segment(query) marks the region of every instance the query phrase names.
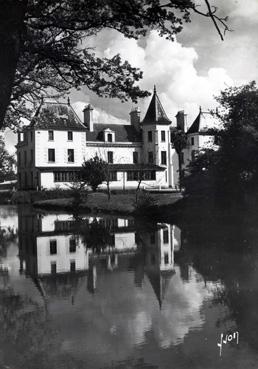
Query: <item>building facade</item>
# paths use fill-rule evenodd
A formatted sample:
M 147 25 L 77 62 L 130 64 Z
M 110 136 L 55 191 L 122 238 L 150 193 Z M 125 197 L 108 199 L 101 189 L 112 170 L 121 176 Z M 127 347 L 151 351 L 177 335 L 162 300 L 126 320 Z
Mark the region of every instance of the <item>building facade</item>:
M 43 102 L 36 113 L 29 126 L 25 127 L 18 135 L 17 153 L 18 173 L 18 189 L 34 189 L 67 188 L 71 182 L 76 181 L 83 162 L 97 155 L 109 163 L 110 181 L 110 187 L 128 189 L 137 187 L 141 177 L 141 187 L 152 188 L 158 187 L 167 188 L 178 188 L 178 158 L 171 141 L 170 132 L 172 125 L 162 106 L 155 89 L 152 98 L 144 119 L 141 121 L 140 112 L 138 107 L 130 112 L 130 125 L 106 124 L 94 123 L 93 118 L 93 109 L 90 104 L 83 110 L 84 118 L 82 122 L 69 104 L 48 102 Z
M 182 159 L 185 168 L 199 150 L 214 144 L 214 137 L 207 131 L 214 126 L 215 118 L 209 113 L 201 111 L 188 130 L 186 114 L 182 111 L 178 112 L 176 119 L 176 126 L 172 126 L 171 120 L 167 116 L 155 89 L 143 121 L 141 119 L 139 107 L 134 109 L 130 112 L 130 124 L 126 125 L 95 123 L 93 117 L 93 108 L 90 104 L 86 106 L 83 112 L 83 121 L 81 121 L 69 103 L 43 102 L 36 113 L 29 126 L 25 127 L 18 135 L 17 153 L 18 173 L 18 190 L 37 189 L 69 188 L 70 184 L 79 180 L 79 175 L 83 162 L 97 155 L 109 163 L 110 188 L 125 189 L 137 188 L 139 182 L 143 188 L 149 189 L 156 188 L 166 188 L 177 189 L 179 185 L 178 156 L 173 146 L 171 135 L 172 130 L 180 129 L 187 133 L 187 147 L 183 150 Z

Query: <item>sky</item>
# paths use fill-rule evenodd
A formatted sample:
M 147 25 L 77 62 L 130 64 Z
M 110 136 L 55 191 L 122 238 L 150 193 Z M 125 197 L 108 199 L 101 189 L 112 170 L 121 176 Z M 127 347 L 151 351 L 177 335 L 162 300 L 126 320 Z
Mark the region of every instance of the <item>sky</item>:
M 98 36 L 87 40 L 89 46 L 95 47 L 95 52 L 101 56 L 110 57 L 118 53 L 126 60 L 143 71 L 143 78 L 139 86 L 152 92 L 155 83 L 158 94 L 167 114 L 174 125 L 176 112 L 183 109 L 188 116 L 188 126 L 192 123 L 199 110 L 200 105 L 204 111 L 216 107 L 214 96 L 219 95 L 220 91 L 231 86 L 244 84 L 252 80 L 257 80 L 258 72 L 258 44 L 256 40 L 258 32 L 258 0 L 215 0 L 210 2 L 218 7 L 218 14 L 229 17 L 228 24 L 232 32 L 226 32 L 225 41 L 221 41 L 211 21 L 198 15 L 193 15 L 191 23 L 185 25 L 183 30 L 174 42 L 169 41 L 159 36 L 156 31 L 152 31 L 143 39 L 138 41 L 126 38 L 116 31 L 108 30 L 100 32 Z M 99 98 L 85 87 L 79 91 L 72 91 L 70 96 L 72 105 L 81 118 L 84 106 L 90 102 L 94 108 L 94 118 L 96 123 L 106 123 L 129 124 L 129 113 L 133 106 L 131 103 L 122 103 L 116 99 L 107 99 Z M 5 135 L 7 146 L 10 152 L 15 152 L 16 137 L 9 130 Z M 141 118 L 143 119 L 151 97 L 139 101 L 138 105 L 141 110 Z M 204 1 L 199 0 L 200 4 Z

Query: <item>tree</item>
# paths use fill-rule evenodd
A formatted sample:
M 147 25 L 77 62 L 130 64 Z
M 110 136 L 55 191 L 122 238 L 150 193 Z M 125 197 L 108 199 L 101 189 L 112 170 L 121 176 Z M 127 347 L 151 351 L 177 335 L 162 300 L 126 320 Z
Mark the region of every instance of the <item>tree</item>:
M 109 58 L 99 58 L 87 44 L 87 38 L 97 34 L 103 29 L 113 29 L 119 31 L 127 37 L 136 39 L 147 34 L 150 29 L 157 29 L 161 35 L 171 39 L 182 30 L 184 22 L 189 22 L 192 12 L 211 18 L 222 40 L 223 38 L 222 30 L 228 30 L 227 19 L 218 16 L 216 7 L 210 5 L 208 0 L 204 0 L 205 11 L 192 0 L 170 0 L 166 2 L 158 0 L 56 0 L 0 0 L 0 47 L 1 51 L 0 62 L 0 128 L 4 125 L 16 125 L 22 117 L 30 118 L 34 106 L 42 96 L 56 96 L 66 94 L 72 87 L 78 88 L 83 84 L 100 96 L 111 97 L 117 97 L 124 101 L 130 99 L 136 102 L 137 98 L 148 96 L 148 92 L 140 89 L 137 83 L 142 77 L 142 72 L 128 63 L 122 61 L 119 55 Z
M 233 193 L 237 196 L 249 189 L 255 189 L 257 185 L 258 175 L 258 107 L 257 103 L 258 99 L 258 90 L 254 81 L 246 85 L 239 87 L 226 88 L 217 99 L 221 106 L 221 117 L 224 129 L 218 132 L 220 147 L 219 151 L 220 157 L 219 165 L 217 169 L 219 178 L 222 186 L 226 189 L 228 193 Z
M 5 147 L 5 145 L 4 141 L 2 137 L 0 137 L 0 182 L 2 182 L 8 180 L 12 180 L 16 179 L 16 175 L 13 168 L 15 164 L 15 160 L 13 156 L 9 154 Z
M 103 224 L 103 222 L 99 221 L 95 218 L 91 223 L 85 226 L 85 224 L 81 224 L 80 234 L 82 238 L 83 243 L 85 244 L 88 249 L 92 249 L 92 251 L 98 253 L 98 254 L 103 250 L 108 247 L 114 247 L 114 237 L 110 226 Z
M 105 180 L 106 182 L 106 176 L 108 163 L 103 160 L 96 155 L 95 156 L 95 157 L 88 160 L 84 162 L 82 166 L 81 175 L 82 181 L 91 186 L 93 191 L 95 192 L 100 184 L 102 184 Z
M 172 131 L 171 132 L 171 139 L 174 147 L 178 156 L 179 172 L 179 185 L 181 190 L 182 184 L 182 179 L 183 175 L 182 168 L 182 152 L 183 150 L 186 146 L 187 142 L 187 138 L 186 133 L 181 130 L 176 128 Z

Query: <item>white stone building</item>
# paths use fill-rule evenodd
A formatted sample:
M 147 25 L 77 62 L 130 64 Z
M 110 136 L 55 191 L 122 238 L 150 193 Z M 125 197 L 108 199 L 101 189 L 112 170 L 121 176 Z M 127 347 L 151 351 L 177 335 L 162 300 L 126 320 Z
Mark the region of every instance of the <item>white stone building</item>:
M 195 158 L 197 153 L 204 149 L 213 149 L 217 150 L 218 146 L 215 141 L 215 136 L 211 133 L 211 129 L 220 129 L 220 122 L 217 115 L 215 113 L 207 112 L 202 111 L 201 107 L 198 115 L 188 129 L 187 122 L 187 118 L 183 111 L 177 113 L 177 118 L 179 122 L 179 126 L 187 135 L 187 144 L 185 148 L 182 153 L 182 160 L 183 168 L 186 169 L 190 162 Z
M 154 92 L 143 121 L 141 120 L 139 107 L 130 111 L 130 124 L 126 125 L 95 123 L 93 119 L 93 107 L 89 104 L 83 111 L 83 123 L 79 118 L 69 103 L 43 102 L 37 111 L 29 126 L 25 127 L 18 135 L 17 153 L 18 159 L 18 189 L 33 189 L 68 188 L 69 184 L 77 180 L 83 162 L 97 155 L 109 163 L 110 181 L 110 188 L 125 189 L 136 188 L 138 184 L 138 177 L 142 177 L 141 187 L 148 189 L 155 188 L 179 188 L 178 156 L 171 141 L 171 131 L 176 129 L 167 116 L 160 101 L 155 88 Z M 183 151 L 182 155 L 183 169 L 187 166 L 197 152 L 203 148 L 214 146 L 214 138 L 207 130 L 217 125 L 217 119 L 210 113 L 201 110 L 188 130 L 186 114 L 182 111 L 178 112 L 176 119 L 176 127 L 187 133 L 187 146 Z
M 141 121 L 139 108 L 132 110 L 130 114 L 130 125 L 101 124 L 93 122 L 93 109 L 91 105 L 86 106 L 84 110 L 84 122 L 80 120 L 70 104 L 47 102 L 43 102 L 29 125 L 18 134 L 17 154 L 18 158 L 18 189 L 48 189 L 58 187 L 66 188 L 69 183 L 76 180 L 83 162 L 97 155 L 109 163 L 111 179 L 110 187 L 126 189 L 137 187 L 139 175 L 143 177 L 141 185 L 148 188 L 156 187 L 173 188 L 178 187 L 178 158 L 170 140 L 171 121 L 167 118 L 155 89 L 148 109 L 145 118 Z

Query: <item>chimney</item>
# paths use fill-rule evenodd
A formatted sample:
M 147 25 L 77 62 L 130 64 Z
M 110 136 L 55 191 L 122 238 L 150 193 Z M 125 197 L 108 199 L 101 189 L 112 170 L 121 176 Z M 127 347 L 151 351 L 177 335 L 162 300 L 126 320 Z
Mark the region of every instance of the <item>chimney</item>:
M 84 108 L 83 112 L 84 114 L 84 124 L 88 129 L 88 130 L 92 132 L 94 130 L 93 115 L 93 108 L 91 104 L 89 104 Z
M 132 126 L 134 126 L 137 131 L 141 130 L 140 129 L 140 108 L 138 107 L 134 108 L 133 108 L 130 113 L 130 122 Z
M 177 128 L 183 131 L 184 132 L 186 132 L 188 128 L 187 125 L 187 114 L 184 113 L 184 110 L 180 111 L 179 110 L 176 116 L 177 124 Z

